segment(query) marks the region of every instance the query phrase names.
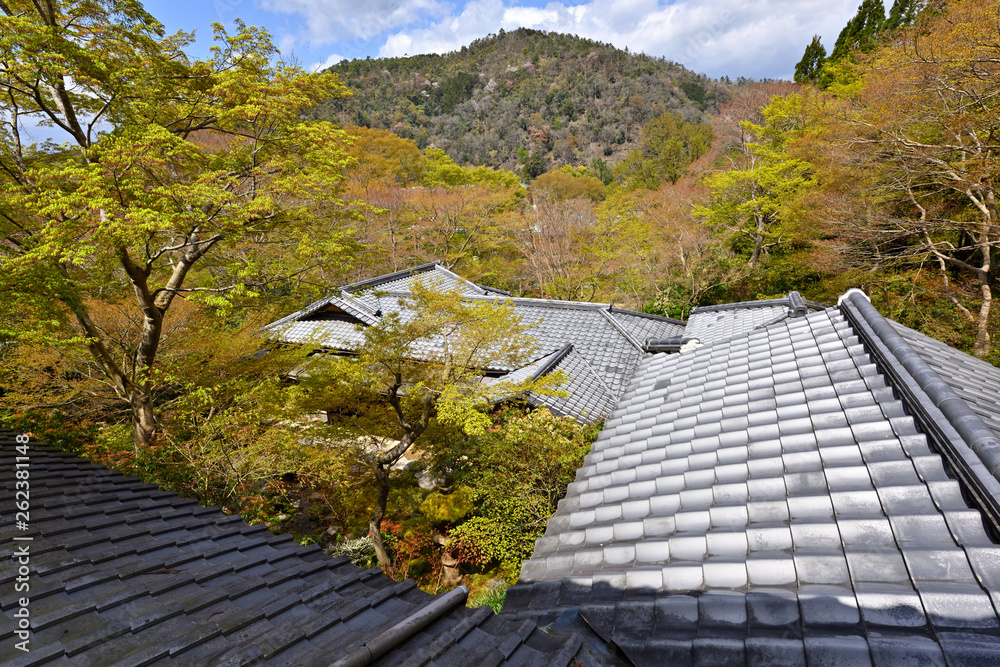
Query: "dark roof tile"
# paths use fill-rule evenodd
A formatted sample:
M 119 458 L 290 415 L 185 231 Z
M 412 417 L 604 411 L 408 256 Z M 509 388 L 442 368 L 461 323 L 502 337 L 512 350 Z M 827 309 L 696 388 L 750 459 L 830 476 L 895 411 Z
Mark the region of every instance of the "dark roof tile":
M 33 563 L 32 605 L 34 637 L 29 660 L 64 662 L 81 665 L 142 664 L 151 661 L 184 664 L 235 664 L 260 659 L 297 664 L 325 664 L 346 652 L 350 642 L 379 633 L 432 600 L 410 581 L 398 583 L 385 579 L 377 568 L 362 572 L 342 559 L 331 559 L 313 547 L 300 547 L 289 536 L 278 536 L 168 494 L 141 504 L 114 501 L 115 495 L 131 498 L 146 492 L 148 486 L 122 476 L 109 476 L 106 470 L 43 445 L 32 443 L 33 471 L 48 470 L 47 494 L 37 497 L 40 520 L 32 543 Z M 412 640 L 417 647 L 436 641 L 438 659 L 449 659 L 460 638 L 445 632 L 459 623 L 476 626 L 486 621 L 483 613 L 456 607 L 440 620 L 441 641 L 432 626 Z M 568 664 L 581 648 L 580 638 L 567 635 L 550 640 L 530 640 L 530 659 Z M 504 620 L 485 638 L 484 652 L 495 651 L 517 632 L 522 647 L 524 630 Z M 78 509 L 81 495 L 96 512 L 78 512 L 72 527 L 58 516 L 60 507 Z M 3 460 L 13 457 L 13 437 L 0 432 Z M 386 659 L 394 665 L 399 655 L 408 655 L 407 642 Z M 9 594 L 1 601 L 7 615 L 18 601 Z M 58 470 L 71 471 L 73 484 L 60 484 Z M 522 621 L 530 631 L 537 632 L 534 622 Z M 114 490 L 104 485 L 112 478 L 116 480 Z M 11 531 L 4 548 L 12 550 Z M 91 493 L 95 484 L 103 488 L 100 494 Z M 13 478 L 1 482 L 12 488 Z

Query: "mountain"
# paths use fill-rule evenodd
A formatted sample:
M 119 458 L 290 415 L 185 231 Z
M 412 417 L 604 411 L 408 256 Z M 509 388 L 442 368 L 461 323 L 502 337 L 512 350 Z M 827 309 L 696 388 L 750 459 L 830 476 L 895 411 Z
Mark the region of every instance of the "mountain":
M 515 169 L 533 153 L 554 164 L 591 165 L 595 158 L 617 163 L 637 144 L 643 124 L 665 111 L 677 112 L 692 123 L 702 120 L 728 98 L 728 86 L 692 72 L 677 63 L 617 49 L 610 45 L 574 36 L 520 28 L 488 36 L 450 54 L 344 61 L 331 68 L 354 93 L 353 98 L 331 101 L 313 111 L 314 117 L 348 124 L 385 129 L 416 141 L 419 147 L 439 147 L 459 163 Z

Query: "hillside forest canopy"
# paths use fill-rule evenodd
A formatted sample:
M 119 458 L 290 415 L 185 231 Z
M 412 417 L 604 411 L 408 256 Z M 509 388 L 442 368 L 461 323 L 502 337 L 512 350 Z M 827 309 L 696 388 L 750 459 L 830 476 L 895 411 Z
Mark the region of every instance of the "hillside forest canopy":
M 192 34 L 170 34 L 134 0 L 36 3 L 4 0 L 0 10 L 0 337 L 0 415 L 4 424 L 341 554 L 435 589 L 464 580 L 494 605 L 520 569 L 598 430 L 515 403 L 489 410 L 473 391 L 476 364 L 435 377 L 415 375 L 398 410 L 392 405 L 395 372 L 372 394 L 372 365 L 411 373 L 406 356 L 376 357 L 418 330 L 370 328 L 371 354 L 363 364 L 270 344 L 260 328 L 345 284 L 437 260 L 467 279 L 523 296 L 602 302 L 682 319 L 696 306 L 782 296 L 791 290 L 829 304 L 850 287 L 861 287 L 885 315 L 992 363 L 1000 363 L 996 342 L 998 124 L 1000 120 L 1000 1 L 863 2 L 828 54 L 819 35 L 809 44 L 792 81 L 712 80 L 669 62 L 576 37 L 528 30 L 500 31 L 451 54 L 348 61 L 311 74 L 282 59 L 265 31 L 240 24 L 215 27 L 216 48 L 206 60 L 187 56 Z M 471 321 L 458 302 L 424 297 L 420 317 L 440 329 Z M 532 332 L 484 318 L 480 331 L 530 350 Z M 26 140 L 25 123 L 43 123 L 63 138 L 39 144 Z M 410 465 L 393 465 L 402 442 Z

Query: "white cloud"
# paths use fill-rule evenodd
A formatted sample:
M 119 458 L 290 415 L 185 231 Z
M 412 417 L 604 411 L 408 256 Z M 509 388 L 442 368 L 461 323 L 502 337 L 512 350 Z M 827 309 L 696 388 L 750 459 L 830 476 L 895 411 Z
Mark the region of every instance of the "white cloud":
M 326 69 L 346 59 L 345 57 L 337 54 L 332 54 L 327 57 L 325 61 L 314 63 L 310 68 L 310 72 L 318 72 Z
M 263 9 L 277 13 L 296 15 L 305 20 L 305 29 L 292 37 L 296 43 L 303 41 L 314 46 L 349 41 L 362 42 L 384 34 L 391 30 L 420 21 L 439 18 L 447 14 L 449 8 L 439 0 L 370 0 L 359 2 L 355 0 L 261 0 L 260 4 Z
M 387 36 L 379 52 L 381 56 L 453 51 L 486 34 L 523 27 L 570 33 L 676 61 L 696 71 L 715 76 L 788 77 L 814 33 L 821 34 L 830 49 L 839 31 L 856 10 L 858 0 L 732 0 L 679 0 L 670 4 L 661 4 L 654 0 L 596 0 L 574 5 L 553 1 L 541 8 L 526 6 L 503 0 L 471 0 L 459 11 L 448 12 L 428 25 L 414 26 L 404 23 L 395 24 L 400 28 Z M 298 5 L 310 0 L 292 0 Z

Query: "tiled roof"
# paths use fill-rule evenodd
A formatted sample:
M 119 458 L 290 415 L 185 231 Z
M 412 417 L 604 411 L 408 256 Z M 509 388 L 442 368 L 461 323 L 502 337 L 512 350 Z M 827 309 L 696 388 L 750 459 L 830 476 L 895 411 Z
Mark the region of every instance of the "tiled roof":
M 723 340 L 744 334 L 756 328 L 778 322 L 791 316 L 795 313 L 802 314 L 823 309 L 821 304 L 803 300 L 795 291 L 785 298 L 735 303 L 693 308 L 683 335 L 692 338 L 696 338 L 703 342 Z M 680 335 L 679 333 L 661 337 L 668 337 Z
M 444 290 L 450 290 L 459 285 L 464 294 L 473 295 L 487 295 L 487 290 L 461 277 L 442 266 L 437 261 L 409 269 L 348 285 L 341 288 L 344 292 L 352 294 L 370 308 L 378 308 L 378 302 L 372 292 L 411 292 L 414 281 L 423 281 L 425 285 L 433 285 Z
M 689 326 L 597 305 L 514 299 L 521 313 L 545 318 L 537 329 L 547 348 L 535 362 L 507 375 L 509 381 L 563 369 L 570 378 L 567 398 L 528 397 L 586 422 L 590 415 L 611 415 L 499 615 L 461 608 L 461 591 L 436 598 L 313 549 L 47 447 L 32 449 L 32 618 L 36 651 L 16 654 L 9 629 L 0 659 L 15 664 L 243 664 L 255 660 L 305 665 L 382 655 L 380 664 L 666 665 L 671 664 L 823 665 L 1000 664 L 1000 436 L 1000 371 L 884 318 L 856 291 L 828 310 L 797 297 L 695 310 Z M 0 438 L 6 511 L 0 533 L 0 559 L 14 552 L 12 444 L 8 434 Z M 703 345 L 660 345 L 679 352 L 642 354 L 637 347 L 647 339 L 701 338 Z M 409 627 L 438 607 L 442 613 L 415 634 L 391 641 L 394 626 Z M 14 593 L 0 597 L 0 608 L 13 629 Z
M 680 336 L 685 334 L 686 324 L 680 321 L 663 318 L 612 308 L 611 313 L 615 321 L 627 330 L 634 338 L 640 342 L 650 338 L 666 338 Z
M 710 313 L 733 314 L 738 326 L 690 353 L 647 355 L 592 450 L 510 593 L 505 611 L 525 617 L 575 607 L 591 627 L 641 665 L 676 664 L 997 664 L 1000 660 L 1000 549 L 983 526 L 992 509 L 965 499 L 997 488 L 988 466 L 992 444 L 962 416 L 951 444 L 918 425 L 948 421 L 954 400 L 938 399 L 940 414 L 914 393 L 905 405 L 889 382 L 899 382 L 898 361 L 860 337 L 861 329 L 880 331 L 873 308 L 862 309 L 855 298 L 841 307 L 790 318 L 775 305 L 713 309 Z M 931 353 L 939 367 L 952 363 L 954 383 L 970 363 L 939 349 Z M 940 388 L 917 370 L 931 393 Z M 779 321 L 763 328 L 754 327 L 772 315 Z M 693 314 L 686 336 L 700 319 Z
M 566 396 L 553 396 L 529 395 L 529 401 L 535 405 L 546 405 L 553 414 L 571 417 L 582 423 L 587 423 L 610 415 L 617 400 L 615 395 L 598 374 L 594 372 L 582 355 L 572 346 L 551 371 L 562 371 L 569 380 L 562 388 Z
M 512 304 L 524 323 L 533 325 L 529 333 L 537 339 L 539 357 L 552 354 L 570 343 L 574 352 L 561 361 L 559 368 L 569 376 L 568 397 L 532 397 L 532 402 L 546 404 L 559 413 L 587 422 L 606 417 L 617 402 L 639 360 L 643 341 L 647 338 L 660 338 L 679 335 L 684 332 L 685 323 L 666 318 L 615 308 L 608 304 L 512 298 L 467 281 L 437 264 L 427 264 L 413 269 L 346 286 L 340 290 L 341 296 L 315 302 L 304 309 L 267 326 L 265 330 L 286 342 L 308 344 L 333 350 L 350 351 L 360 344 L 361 336 L 350 321 L 318 318 L 312 315 L 329 304 L 355 316 L 358 323 L 373 324 L 376 314 L 399 311 L 401 298 L 407 295 L 416 279 L 443 290 L 462 284 L 465 297 L 471 300 L 495 301 L 501 299 Z M 411 352 L 416 356 L 432 355 L 436 349 L 433 342 Z M 485 370 L 497 372 L 518 372 L 516 368 L 499 366 Z M 376 298 L 372 291 L 377 291 L 383 296 Z
M 376 569 L 360 570 L 345 559 L 326 556 L 318 547 L 300 547 L 289 535 L 274 536 L 263 525 L 251 526 L 234 517 L 38 443 L 30 444 L 30 530 L 21 532 L 14 525 L 15 456 L 13 434 L 0 432 L 0 477 L 4 491 L 0 556 L 6 564 L 24 547 L 30 550 L 29 592 L 14 592 L 16 566 L 0 569 L 5 591 L 0 599 L 4 623 L 0 659 L 3 665 L 242 665 L 257 662 L 287 665 L 329 665 L 355 652 L 366 657 L 381 648 L 386 655 L 370 664 L 467 666 L 472 664 L 567 665 L 582 651 L 581 634 L 546 631 L 530 621 L 515 621 L 494 615 L 489 608 L 467 609 L 461 590 L 436 598 L 417 589 L 413 581 L 394 582 Z M 28 597 L 31 622 L 30 653 L 16 649 L 14 632 L 20 597 Z M 414 615 L 431 613 L 437 607 L 439 615 L 415 633 L 392 641 L 386 631 Z
M 897 323 L 893 323 L 894 327 L 905 340 L 978 415 L 996 434 L 1000 437 L 1000 368 L 981 360 L 963 353 L 943 343 Z

